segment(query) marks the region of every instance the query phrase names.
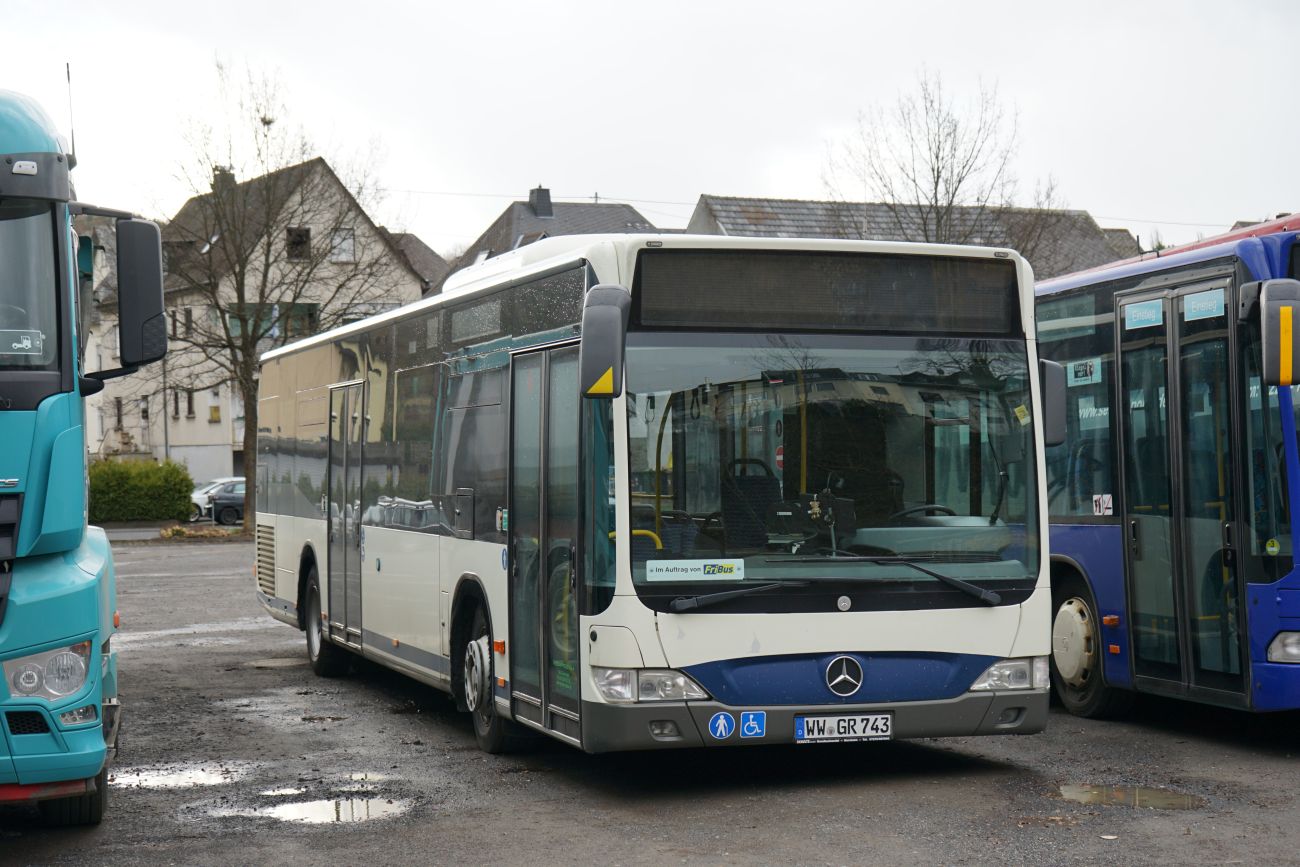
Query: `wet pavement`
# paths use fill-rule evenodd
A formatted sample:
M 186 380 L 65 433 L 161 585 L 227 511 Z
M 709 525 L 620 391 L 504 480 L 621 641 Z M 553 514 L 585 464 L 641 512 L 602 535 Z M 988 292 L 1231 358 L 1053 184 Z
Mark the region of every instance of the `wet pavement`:
M 1126 722 L 1085 722 L 1054 709 L 1046 734 L 1022 737 L 591 756 L 546 741 L 518 756 L 488 756 L 477 751 L 468 721 L 435 691 L 365 662 L 343 680 L 318 680 L 306 665 L 301 634 L 262 615 L 252 595 L 252 546 L 244 543 L 125 546 L 118 551 L 120 604 L 125 632 L 118 640 L 126 712 L 119 761 L 111 773 L 109 815 L 98 829 L 46 830 L 32 808 L 0 807 L 0 864 L 266 864 L 373 863 L 772 863 L 1295 863 L 1300 854 L 1300 813 L 1295 784 L 1300 768 L 1300 715 L 1263 717 L 1169 702 L 1144 701 Z

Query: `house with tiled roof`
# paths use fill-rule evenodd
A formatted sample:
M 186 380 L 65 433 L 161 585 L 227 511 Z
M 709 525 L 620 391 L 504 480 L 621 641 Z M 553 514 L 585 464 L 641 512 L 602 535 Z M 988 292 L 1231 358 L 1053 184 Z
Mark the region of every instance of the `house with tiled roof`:
M 460 255 L 450 270 L 454 271 L 547 237 L 567 235 L 654 232 L 660 231 L 632 206 L 620 203 L 580 202 L 553 202 L 548 188 L 539 186 L 530 191 L 528 201 L 513 201 L 492 224 Z
M 1136 255 L 1138 242 L 1125 229 L 1102 229 L 1086 211 L 954 206 L 940 215 L 916 206 L 877 203 L 733 197 L 701 195 L 687 227 L 687 233 L 779 238 L 790 237 L 838 238 L 921 242 L 938 240 L 983 246 L 1010 246 L 1025 254 L 1034 268 L 1036 277 L 1049 277 Z
M 196 480 L 244 473 L 246 444 L 256 415 L 255 394 L 258 357 L 270 348 L 419 299 L 447 273 L 446 262 L 414 236 L 378 226 L 324 158 L 316 158 L 240 181 L 229 168 L 214 167 L 209 189 L 191 197 L 162 228 L 165 303 L 169 324 L 169 351 L 166 360 L 142 373 L 109 381 L 104 391 L 88 400 L 87 448 L 93 453 L 168 458 L 185 463 Z M 116 351 L 116 325 L 104 303 L 99 303 L 100 321 L 92 330 L 88 351 L 102 354 L 105 368 Z M 108 249 L 95 257 L 95 299 L 108 301 L 114 286 Z

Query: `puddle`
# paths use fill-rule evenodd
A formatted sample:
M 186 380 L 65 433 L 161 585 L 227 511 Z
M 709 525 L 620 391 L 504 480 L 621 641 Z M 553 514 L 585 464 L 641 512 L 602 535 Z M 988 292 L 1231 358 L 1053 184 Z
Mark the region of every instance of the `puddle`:
M 238 781 L 246 775 L 249 769 L 241 766 L 201 765 L 176 765 L 147 768 L 117 768 L 111 774 L 109 780 L 112 785 L 125 788 L 169 789 L 222 785 Z
M 291 787 L 289 788 L 274 789 L 261 791 L 259 794 L 264 797 L 290 797 L 305 794 L 306 789 L 297 787 Z
M 245 663 L 245 667 L 257 669 L 274 669 L 304 666 L 308 663 L 304 657 L 292 657 L 290 658 L 276 658 L 260 659 Z
M 407 813 L 411 805 L 409 801 L 381 798 L 368 798 L 358 797 L 284 803 L 249 810 L 227 811 L 215 811 L 213 815 L 224 817 L 238 816 L 255 818 L 260 817 L 271 818 L 281 821 L 308 824 L 350 824 L 395 817 Z
M 1204 799 L 1196 796 L 1153 787 L 1129 786 L 1110 786 L 1068 784 L 1060 786 L 1060 794 L 1065 799 L 1091 805 L 1117 806 L 1169 810 L 1184 810 L 1202 807 L 1205 803 Z

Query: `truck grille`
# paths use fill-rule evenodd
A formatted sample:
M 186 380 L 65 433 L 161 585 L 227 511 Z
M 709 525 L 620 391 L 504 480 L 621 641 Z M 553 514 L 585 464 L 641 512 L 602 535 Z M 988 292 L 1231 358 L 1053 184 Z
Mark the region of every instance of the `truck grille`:
M 275 527 L 259 524 L 256 527 L 256 570 L 258 587 L 265 595 L 274 596 L 275 586 Z
M 3 624 L 12 578 L 12 561 L 16 552 L 16 542 L 18 535 L 18 524 L 21 513 L 21 494 L 0 495 L 0 624 Z
M 16 547 L 18 524 L 21 511 L 21 495 L 14 494 L 0 495 L 0 562 L 12 560 L 16 552 Z
M 7 723 L 10 733 L 14 735 L 37 734 L 49 733 L 49 727 L 42 713 L 31 711 L 11 711 L 6 714 Z

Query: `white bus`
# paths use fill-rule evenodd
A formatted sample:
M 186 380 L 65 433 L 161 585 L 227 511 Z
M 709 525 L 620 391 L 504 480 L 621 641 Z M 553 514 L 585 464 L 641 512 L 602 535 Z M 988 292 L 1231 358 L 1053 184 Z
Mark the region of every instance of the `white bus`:
M 256 534 L 258 599 L 273 616 L 304 631 L 315 672 L 337 676 L 357 654 L 449 692 L 472 716 L 479 746 L 497 752 L 534 729 L 588 751 L 1037 732 L 1044 726 L 1048 707 L 1049 588 L 1042 445 L 1064 426 L 1038 399 L 1065 391 L 1059 366 L 1036 361 L 1031 268 L 1010 250 L 891 243 L 650 235 L 549 238 L 455 273 L 439 295 L 265 354 L 260 377 Z

